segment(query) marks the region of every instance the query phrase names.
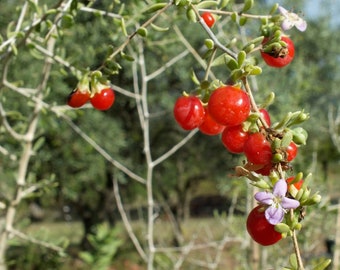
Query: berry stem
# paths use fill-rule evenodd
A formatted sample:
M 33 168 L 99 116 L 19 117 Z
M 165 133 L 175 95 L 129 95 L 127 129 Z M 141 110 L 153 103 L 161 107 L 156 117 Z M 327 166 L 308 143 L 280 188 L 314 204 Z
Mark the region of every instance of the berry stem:
M 301 256 L 301 255 L 297 239 L 296 231 L 294 228 L 292 231 L 292 235 L 294 250 L 297 258 L 298 268 L 299 270 L 303 270 L 305 269 L 303 263 Z M 293 208 L 292 210 L 291 208 L 290 213 L 290 214 L 293 219 L 294 212 Z
M 244 87 L 250 99 L 252 110 L 258 114 L 260 115 L 259 119 L 261 123 L 265 129 L 269 128 L 268 124 L 267 123 L 263 117 L 262 117 L 255 100 L 251 89 L 249 84 L 248 81 L 247 77 L 243 77 L 242 80 Z

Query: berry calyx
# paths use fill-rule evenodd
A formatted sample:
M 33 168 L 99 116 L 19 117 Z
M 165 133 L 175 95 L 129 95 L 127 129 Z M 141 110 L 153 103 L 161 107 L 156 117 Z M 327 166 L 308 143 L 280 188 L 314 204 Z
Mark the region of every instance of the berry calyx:
M 204 118 L 202 124 L 198 127 L 200 131 L 204 134 L 212 136 L 220 134 L 225 128 L 225 126 L 221 125 L 214 120 L 210 115 L 208 111 L 207 107 L 204 107 L 205 115 L 204 113 Z
M 251 106 L 249 97 L 246 92 L 240 89 L 233 86 L 228 85 L 220 87 L 213 91 L 209 99 L 208 104 L 208 109 L 209 113 L 214 120 L 218 123 L 222 125 L 229 126 L 234 126 L 242 124 L 246 120 L 250 113 Z
M 247 220 L 246 226 L 249 234 L 253 240 L 261 245 L 266 246 L 272 245 L 276 243 L 282 239 L 282 235 L 275 230 L 275 226 L 269 223 L 266 218 L 263 206 L 259 205 L 252 210 L 249 214 Z
M 180 126 L 185 130 L 192 130 L 200 126 L 203 122 L 205 113 L 204 108 L 201 101 L 198 97 L 194 96 L 181 96 L 175 102 L 173 111 L 175 119 Z
M 209 12 L 203 12 L 201 16 L 204 21 L 209 28 L 210 28 L 214 25 L 215 21 L 215 19 L 213 15 Z
M 272 67 L 281 68 L 287 65 L 293 60 L 295 53 L 295 49 L 293 41 L 288 37 L 286 36 L 282 36 L 280 41 L 284 41 L 287 45 L 286 47 L 280 47 L 272 46 L 270 51 L 269 52 L 265 50 L 265 45 L 269 42 L 270 42 L 270 38 L 265 38 L 262 43 L 262 44 L 264 48 L 262 51 L 261 49 L 261 55 L 266 64 Z

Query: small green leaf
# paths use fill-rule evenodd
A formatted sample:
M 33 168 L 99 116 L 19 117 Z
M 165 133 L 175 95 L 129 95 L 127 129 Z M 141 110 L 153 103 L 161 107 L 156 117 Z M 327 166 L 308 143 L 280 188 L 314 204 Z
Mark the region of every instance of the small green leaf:
M 240 51 L 237 58 L 239 68 L 240 67 L 243 65 L 244 61 L 246 58 L 246 53 L 244 51 Z
M 194 71 L 193 69 L 191 72 L 191 78 L 194 84 L 199 85 L 200 85 L 200 82 L 197 77 L 195 72 Z
M 248 19 L 247 17 L 240 17 L 239 22 L 240 26 L 243 26 L 247 23 Z
M 276 2 L 271 9 L 269 13 L 271 15 L 275 13 L 279 6 L 278 2 L 277 4 Z
M 214 47 L 214 41 L 210 39 L 205 39 L 204 43 L 207 48 L 209 49 L 213 49 Z
M 189 21 L 193 22 L 197 22 L 196 14 L 194 10 L 191 8 L 188 9 L 186 14 Z
M 235 59 L 230 56 L 226 54 L 224 56 L 225 63 L 226 63 L 228 68 L 231 70 L 233 70 L 239 68 L 238 63 Z
M 252 66 L 251 71 L 250 69 L 249 75 L 258 75 L 262 74 L 262 68 L 261 68 L 258 66 Z
M 230 0 L 222 0 L 222 1 L 220 5 L 221 10 L 222 9 L 228 5 Z
M 297 258 L 295 253 L 294 253 L 290 255 L 289 260 L 290 265 L 292 268 L 293 269 L 298 269 L 298 265 Z
M 293 133 L 291 131 L 287 131 L 284 135 L 281 141 L 281 147 L 286 148 L 289 146 L 292 141 L 293 137 Z
M 242 12 L 245 12 L 252 8 L 254 4 L 254 0 L 245 0 L 244 6 Z
M 203 9 L 215 7 L 219 4 L 218 3 L 217 1 L 204 1 L 199 3 L 195 6 L 199 9 Z
M 123 36 L 128 36 L 128 33 L 127 32 L 124 18 L 122 17 L 120 21 L 120 25 L 123 33 L 125 35 Z
M 284 233 L 289 233 L 291 230 L 289 226 L 287 224 L 283 223 L 279 223 L 274 226 L 276 227 L 274 227 L 277 232 Z
M 237 12 L 233 12 L 231 15 L 231 17 L 232 21 L 237 22 L 238 15 Z
M 155 30 L 159 32 L 165 32 L 169 30 L 169 27 L 161 27 L 156 25 L 152 23 L 151 22 L 151 27 Z
M 148 13 L 153 13 L 163 8 L 168 4 L 166 3 L 157 3 L 155 4 L 154 4 L 148 7 L 144 12 L 145 13 L 150 14 Z
M 73 16 L 69 14 L 66 14 L 62 17 L 61 22 L 61 27 L 65 29 L 71 28 L 74 24 L 74 20 Z
M 143 37 L 146 37 L 148 33 L 148 30 L 146 28 L 142 27 L 141 27 L 136 31 L 137 33 L 137 34 Z
M 133 62 L 135 60 L 134 57 L 131 56 L 126 54 L 123 52 L 121 52 L 121 54 L 122 58 L 128 61 Z
M 265 99 L 263 103 L 262 103 L 260 107 L 263 108 L 265 108 L 269 106 L 274 102 L 275 98 L 275 93 L 273 92 L 271 92 Z
M 314 266 L 313 270 L 324 270 L 330 265 L 331 261 L 331 259 L 325 259 L 324 261 L 319 264 L 315 267 Z

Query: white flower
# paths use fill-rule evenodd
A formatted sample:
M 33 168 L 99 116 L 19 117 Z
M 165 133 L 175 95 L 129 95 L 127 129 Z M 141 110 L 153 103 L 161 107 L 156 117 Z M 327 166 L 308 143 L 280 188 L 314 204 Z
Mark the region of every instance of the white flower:
M 302 32 L 306 30 L 307 28 L 307 22 L 297 15 L 296 13 L 290 12 L 284 8 L 280 6 L 278 8 L 282 16 L 283 14 L 284 19 L 281 26 L 283 30 L 288 30 L 295 26 L 298 30 Z

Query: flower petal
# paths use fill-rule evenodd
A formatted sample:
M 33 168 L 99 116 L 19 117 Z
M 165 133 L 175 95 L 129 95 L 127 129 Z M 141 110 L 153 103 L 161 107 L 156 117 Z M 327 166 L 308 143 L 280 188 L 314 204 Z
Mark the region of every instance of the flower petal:
M 263 204 L 270 205 L 272 205 L 274 201 L 273 202 L 274 196 L 272 193 L 266 192 L 257 192 L 254 196 L 254 198 L 258 201 Z
M 274 186 L 273 191 L 273 195 L 276 197 L 284 197 L 286 195 L 287 191 L 287 182 L 283 179 L 281 179 L 277 181 Z
M 287 10 L 281 6 L 279 6 L 278 9 L 281 14 L 286 17 L 287 17 L 289 12 L 287 11 L 289 10 Z
M 304 20 L 303 19 L 299 20 L 299 21 L 295 23 L 295 26 L 299 31 L 304 32 L 307 28 L 307 22 Z
M 281 206 L 285 209 L 293 209 L 297 208 L 300 204 L 300 202 L 294 199 L 289 198 L 285 197 L 283 198 L 282 198 L 281 202 Z
M 282 22 L 281 27 L 284 31 L 291 29 L 294 25 L 294 23 L 293 23 L 288 19 L 286 19 Z
M 267 220 L 270 224 L 275 225 L 279 223 L 283 220 L 285 212 L 284 211 L 281 206 L 276 207 L 272 206 L 270 207 L 268 207 L 265 211 L 265 216 Z

